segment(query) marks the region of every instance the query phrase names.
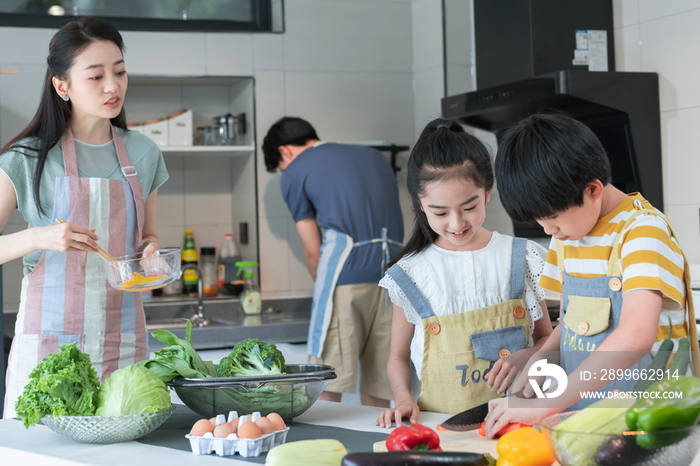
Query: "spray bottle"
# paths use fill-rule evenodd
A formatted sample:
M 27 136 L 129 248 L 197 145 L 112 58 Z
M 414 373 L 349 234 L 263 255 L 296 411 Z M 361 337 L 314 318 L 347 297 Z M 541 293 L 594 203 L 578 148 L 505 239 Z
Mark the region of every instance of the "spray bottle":
M 260 314 L 261 310 L 261 294 L 254 280 L 255 270 L 259 265 L 259 263 L 247 261 L 240 261 L 235 263 L 238 268 L 237 275 L 241 275 L 242 271 L 245 282 L 243 291 L 241 295 L 241 302 L 244 313 L 249 315 Z

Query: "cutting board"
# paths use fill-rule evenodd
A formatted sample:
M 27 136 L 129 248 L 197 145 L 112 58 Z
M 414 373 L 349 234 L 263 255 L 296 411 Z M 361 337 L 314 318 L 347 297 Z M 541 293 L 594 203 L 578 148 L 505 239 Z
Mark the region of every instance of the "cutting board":
M 478 434 L 477 430 L 465 432 L 437 431 L 440 441 L 440 445 L 444 451 L 463 452 L 469 452 L 483 454 L 488 453 L 497 458 L 497 449 L 496 451 L 497 440 L 483 437 Z M 373 446 L 373 452 L 387 452 L 385 442 L 376 442 Z
M 485 438 L 478 434 L 477 430 L 474 430 L 466 432 L 436 431 L 440 439 L 440 445 L 444 451 L 459 452 L 468 452 L 481 454 L 490 453 L 494 458 L 498 457 L 496 448 L 498 440 Z M 385 442 L 377 442 L 373 444 L 373 452 L 387 452 Z M 560 466 L 557 461 L 551 466 Z

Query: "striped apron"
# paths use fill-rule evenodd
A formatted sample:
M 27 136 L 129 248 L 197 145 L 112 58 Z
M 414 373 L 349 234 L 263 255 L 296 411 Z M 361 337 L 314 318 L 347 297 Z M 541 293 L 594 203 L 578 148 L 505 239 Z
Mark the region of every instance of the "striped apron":
M 109 286 L 100 256 L 83 252 L 62 252 L 45 250 L 33 270 L 22 279 L 21 298 L 9 360 L 6 382 L 7 390 L 4 408 L 4 418 L 16 417 L 14 405 L 29 380 L 30 371 L 48 354 L 58 352 L 58 346 L 75 342 L 81 350 L 89 354 L 94 368 L 102 381 L 115 370 L 148 358 L 147 336 L 141 294 L 121 291 Z M 71 223 L 95 230 L 100 245 L 115 257 L 135 253 L 141 240 L 145 207 L 142 186 L 136 181 L 136 170 L 131 164 L 122 140 L 112 126 L 112 136 L 125 181 L 100 178 L 79 178 L 73 136 L 70 129 L 60 138 L 66 177 L 56 177 L 54 205 L 51 219 L 64 219 Z
M 327 332 L 332 315 L 334 291 L 340 274 L 351 251 L 354 247 L 360 247 L 378 243 L 382 243 L 382 271 L 389 260 L 390 256 L 389 249 L 389 244 L 401 246 L 400 242 L 389 239 L 386 228 L 381 228 L 381 237 L 363 241 L 354 242 L 352 237 L 343 233 L 333 230 L 324 230 L 323 239 L 320 251 L 321 256 L 317 268 L 317 276 L 315 281 L 310 324 L 308 334 L 307 351 L 309 355 L 320 358 L 322 354 Z

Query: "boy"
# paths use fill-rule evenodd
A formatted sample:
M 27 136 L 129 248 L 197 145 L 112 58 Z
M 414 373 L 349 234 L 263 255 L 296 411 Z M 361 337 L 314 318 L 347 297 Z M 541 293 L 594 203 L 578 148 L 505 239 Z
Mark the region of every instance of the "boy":
M 631 391 L 635 383 L 634 379 L 603 380 L 600 362 L 603 351 L 616 351 L 605 357 L 605 369 L 646 369 L 651 361 L 648 352 L 656 350 L 668 332 L 668 317 L 672 324 L 672 337 L 675 341 L 688 335 L 686 315 L 686 295 L 690 293 L 684 256 L 667 220 L 638 193 L 626 194 L 611 184 L 610 164 L 604 149 L 593 132 L 583 124 L 563 114 L 539 114 L 524 119 L 509 129 L 500 142 L 495 168 L 499 194 L 506 211 L 515 221 L 528 222 L 537 221 L 552 238 L 540 286 L 562 295 L 560 322 L 540 351 L 559 352 L 559 364 L 568 374 L 568 390 L 554 402 L 546 400 L 525 400 L 517 404 L 528 408 L 509 408 L 506 399 L 492 400 L 486 426 L 487 433 L 492 435 L 509 422 L 536 424 L 545 416 L 570 408 L 578 409 L 592 403 L 596 399 L 582 399 L 580 391 L 612 390 Z M 512 392 L 524 388 L 526 398 L 535 392 L 527 380 L 527 371 L 523 372 L 512 388 Z M 691 328 L 691 349 L 697 352 L 697 337 Z M 599 375 L 582 383 L 584 371 Z M 694 322 L 692 307 L 689 321 Z M 595 352 L 596 358 L 588 358 Z

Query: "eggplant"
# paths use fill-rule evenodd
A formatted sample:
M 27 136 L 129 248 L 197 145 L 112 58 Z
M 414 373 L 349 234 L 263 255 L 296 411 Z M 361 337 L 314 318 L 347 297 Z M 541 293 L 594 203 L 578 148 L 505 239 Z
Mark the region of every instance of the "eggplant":
M 598 451 L 596 457 L 598 464 L 602 466 L 627 466 L 638 462 L 645 459 L 654 453 L 643 448 L 638 445 L 636 440 L 635 435 L 620 435 L 612 438 L 602 445 Z
M 488 466 L 489 462 L 482 454 L 472 453 L 408 450 L 410 451 L 395 451 L 379 453 L 374 453 L 366 452 L 349 454 L 344 457 L 341 466 L 443 466 L 447 465 L 464 466 Z

